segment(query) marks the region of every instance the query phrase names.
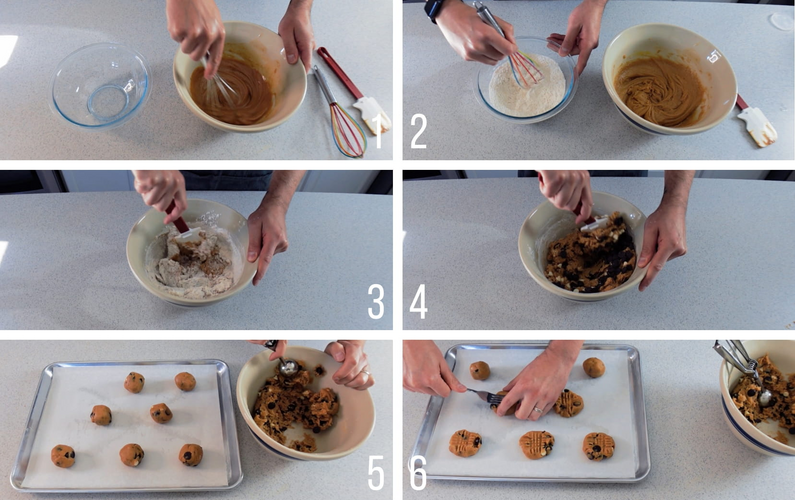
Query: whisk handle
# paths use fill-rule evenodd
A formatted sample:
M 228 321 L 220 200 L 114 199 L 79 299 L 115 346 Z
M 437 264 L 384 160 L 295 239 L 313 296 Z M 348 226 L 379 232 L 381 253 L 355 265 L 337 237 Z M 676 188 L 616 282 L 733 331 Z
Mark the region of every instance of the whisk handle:
M 506 38 L 505 34 L 493 16 L 490 11 L 484 4 L 479 1 L 475 1 L 473 4 L 479 17 L 486 23 L 490 25 L 497 30 L 500 35 L 504 38 Z
M 364 97 L 362 93 L 355 85 L 352 81 L 333 58 L 325 47 L 321 47 L 317 49 L 317 51 L 321 58 L 328 64 L 331 69 L 353 95 L 356 99 L 360 99 Z
M 313 72 L 323 93 L 329 104 L 337 103 L 335 97 L 329 86 L 325 76 L 320 70 L 317 65 L 313 65 Z

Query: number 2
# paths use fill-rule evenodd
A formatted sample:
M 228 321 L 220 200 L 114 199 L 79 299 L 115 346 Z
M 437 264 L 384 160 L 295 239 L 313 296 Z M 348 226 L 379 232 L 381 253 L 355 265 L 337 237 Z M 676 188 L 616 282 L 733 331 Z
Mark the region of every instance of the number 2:
M 417 144 L 417 140 L 419 137 L 425 130 L 427 126 L 427 119 L 424 114 L 414 114 L 411 119 L 411 125 L 414 126 L 418 118 L 422 123 L 420 129 L 417 133 L 413 138 L 411 142 L 411 149 L 426 149 L 428 145 L 422 144 Z

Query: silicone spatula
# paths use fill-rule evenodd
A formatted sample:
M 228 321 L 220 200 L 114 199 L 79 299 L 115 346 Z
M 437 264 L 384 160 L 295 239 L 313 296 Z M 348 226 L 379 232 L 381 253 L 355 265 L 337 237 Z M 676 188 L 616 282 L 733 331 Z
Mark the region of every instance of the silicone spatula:
M 199 235 L 199 228 L 190 229 L 182 217 L 179 217 L 173 222 L 181 234 L 176 238 L 178 243 L 201 243 L 201 238 Z M 175 207 L 175 202 L 172 200 L 171 204 L 167 207 L 166 212 L 167 214 L 171 214 Z
M 777 133 L 772 125 L 759 108 L 749 107 L 742 97 L 738 93 L 736 102 L 737 106 L 741 109 L 741 113 L 737 117 L 746 122 L 746 129 L 760 148 L 766 147 L 774 143 L 777 139 Z

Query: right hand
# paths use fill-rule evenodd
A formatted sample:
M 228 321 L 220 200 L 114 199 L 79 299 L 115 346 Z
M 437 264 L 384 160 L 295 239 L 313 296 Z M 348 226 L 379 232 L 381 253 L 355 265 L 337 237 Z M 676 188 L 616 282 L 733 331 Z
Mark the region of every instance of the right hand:
M 466 392 L 466 387 L 457 380 L 450 369 L 440 351 L 433 341 L 427 340 L 408 340 L 403 342 L 403 385 L 406 390 L 447 398 L 453 391 L 461 393 Z
M 134 185 L 136 191 L 141 194 L 145 204 L 152 207 L 164 213 L 173 200 L 176 207 L 164 218 L 164 224 L 169 224 L 178 218 L 187 208 L 187 203 L 184 176 L 177 170 L 156 171 L 148 170 L 134 170 L 133 173 L 135 178 Z
M 542 194 L 556 207 L 563 210 L 573 211 L 581 204 L 580 213 L 577 217 L 575 223 L 579 225 L 584 223 L 591 215 L 593 204 L 590 182 L 590 176 L 587 170 L 579 171 L 571 170 L 563 171 L 546 170 L 538 171 L 539 187 Z
M 284 356 L 286 349 L 288 341 L 286 340 L 277 340 L 275 348 L 269 357 L 269 361 L 273 361 L 279 358 Z M 265 346 L 263 345 L 269 341 L 267 340 L 248 340 L 247 342 L 257 345 Z
M 195 61 L 199 61 L 209 51 L 209 55 L 204 74 L 205 79 L 209 79 L 215 76 L 222 59 L 225 36 L 225 31 L 219 10 L 213 0 L 167 0 L 166 4 L 167 26 L 172 39 L 179 43 L 182 51 Z
M 514 38 L 512 25 L 495 16 L 495 19 L 505 33 L 505 39 L 494 28 L 481 20 L 475 9 L 457 0 L 447 0 L 443 5 L 436 19 L 437 23 L 448 42 L 456 52 L 466 61 L 475 61 L 491 65 L 495 65 L 505 57 L 510 55 L 518 50 Z

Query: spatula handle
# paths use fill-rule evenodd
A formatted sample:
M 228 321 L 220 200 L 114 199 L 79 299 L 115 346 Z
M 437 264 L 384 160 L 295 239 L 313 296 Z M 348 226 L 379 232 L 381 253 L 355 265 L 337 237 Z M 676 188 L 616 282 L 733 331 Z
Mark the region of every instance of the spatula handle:
M 352 81 L 332 57 L 325 47 L 319 47 L 317 51 L 320 56 L 328 65 L 335 74 L 342 82 L 345 86 L 353 95 L 357 99 L 364 97 L 360 90 L 355 85 Z
M 183 219 L 184 218 L 180 217 L 173 221 L 174 224 L 181 233 L 187 233 L 190 229 Z M 166 213 L 170 215 L 173 210 L 174 210 L 175 206 L 175 202 L 173 199 L 171 203 L 166 209 Z

